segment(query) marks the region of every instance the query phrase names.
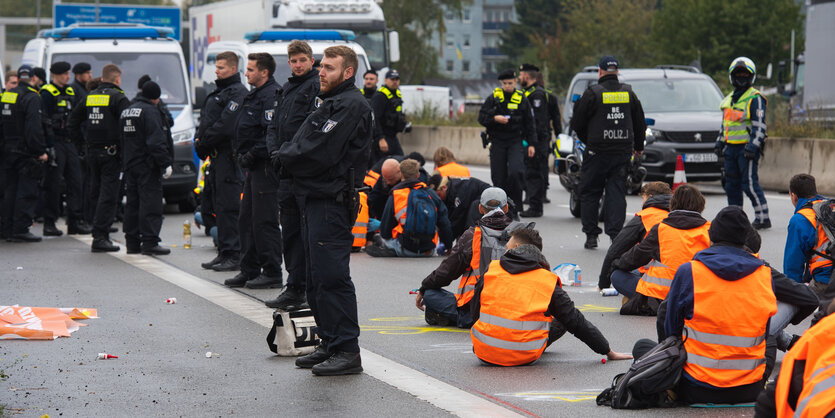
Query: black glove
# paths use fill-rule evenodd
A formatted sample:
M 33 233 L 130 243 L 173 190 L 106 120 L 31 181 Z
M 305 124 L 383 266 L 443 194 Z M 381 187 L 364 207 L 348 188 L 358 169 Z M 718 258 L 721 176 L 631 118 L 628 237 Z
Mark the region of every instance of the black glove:
M 754 144 L 749 142 L 745 147 L 744 152 L 743 154 L 745 159 L 750 160 L 754 160 L 758 158 L 759 154 L 759 148 Z
M 716 141 L 714 149 L 714 153 L 720 158 L 723 158 L 725 145 L 724 143 L 720 141 Z
M 239 154 L 238 161 L 240 167 L 245 169 L 249 169 L 253 167 L 255 162 L 255 156 L 249 152 L 243 154 Z
M 208 157 L 210 156 L 209 150 L 199 141 L 195 142 L 194 143 L 194 148 L 195 152 L 199 158 L 200 160 L 204 160 Z
M 270 153 L 270 159 L 271 165 L 273 169 L 276 173 L 280 173 L 281 163 L 279 157 L 279 152 L 280 151 L 276 150 Z

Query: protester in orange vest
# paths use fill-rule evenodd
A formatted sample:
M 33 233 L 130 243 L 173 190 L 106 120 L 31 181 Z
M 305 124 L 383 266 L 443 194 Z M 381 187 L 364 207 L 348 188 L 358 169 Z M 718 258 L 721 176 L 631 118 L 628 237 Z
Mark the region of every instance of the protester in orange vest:
M 656 315 L 658 305 L 666 296 L 676 270 L 680 265 L 692 259 L 693 255 L 709 246 L 708 230 L 710 223 L 701 216 L 705 203 L 704 197 L 696 187 L 688 183 L 677 188 L 670 201 L 670 213 L 662 222 L 651 228 L 649 234 L 637 245 L 613 262 L 613 266 L 623 272 L 615 271 L 612 275 L 613 286 L 622 294 L 632 299 L 621 310 L 622 314 Z M 637 277 L 629 272 L 649 264 L 643 276 Z M 634 297 L 641 295 L 645 297 Z
M 612 262 L 621 256 L 644 239 L 653 226 L 661 222 L 669 214 L 669 203 L 672 193 L 670 186 L 665 182 L 657 181 L 645 184 L 642 188 L 640 194 L 642 201 L 642 210 L 636 214 L 621 230 L 611 244 L 604 259 L 598 283 L 600 289 L 610 288 L 611 284 L 611 276 L 613 272 Z M 640 276 L 644 271 L 639 272 L 632 272 L 633 275 Z M 631 274 L 628 272 L 620 272 L 624 274 Z M 631 280 L 637 282 L 637 278 Z
M 477 207 L 482 216 L 477 225 L 468 229 L 461 235 L 447 258 L 431 273 L 423 280 L 416 296 L 415 304 L 419 310 L 425 311 L 425 319 L 428 324 L 444 326 L 454 324 L 461 328 L 470 328 L 474 322 L 471 315 L 471 302 L 476 283 L 482 277 L 490 262 L 497 259 L 504 253 L 506 244 L 513 229 L 523 227 L 522 223 L 513 221 L 507 214 L 508 210 L 507 195 L 501 188 L 492 187 L 483 191 Z M 460 277 L 460 281 L 455 293 L 442 289 Z
M 447 208 L 452 229 L 453 239 L 457 239 L 468 228 L 475 225 L 481 217 L 478 210 L 479 200 L 482 192 L 491 187 L 490 184 L 476 178 L 463 178 L 443 177 L 438 174 L 433 174 L 427 183 L 428 187 L 434 190 L 443 201 Z
M 419 171 L 419 177 L 422 182 L 428 181 L 429 176 L 423 167 L 425 160 L 421 154 L 417 152 L 412 152 L 408 156 L 396 155 L 390 157 L 379 161 L 367 171 L 366 175 L 363 181 L 364 185 L 371 187 L 371 189 L 368 193 L 369 213 L 371 219 L 380 219 L 385 205 L 393 187 L 397 185 L 402 179 L 399 167 L 400 162 L 408 158 L 418 161 L 421 167 Z
M 483 362 L 491 365 L 512 366 L 530 364 L 538 360 L 546 348 L 567 331 L 573 334 L 597 353 L 606 355 L 609 360 L 631 359 L 632 355 L 613 352 L 598 329 L 585 318 L 562 289 L 558 277 L 550 271 L 550 267 L 541 252 L 542 241 L 537 231 L 525 227 L 513 231 L 507 245 L 508 251 L 498 260 L 492 261 L 482 281 L 478 281 L 472 303 L 474 324 L 470 332 L 475 355 Z
M 454 155 L 451 150 L 446 147 L 440 146 L 435 152 L 433 157 L 435 169 L 435 173 L 437 173 L 444 177 L 454 176 L 452 177 L 466 178 L 470 177 L 470 172 L 468 168 L 457 163 Z

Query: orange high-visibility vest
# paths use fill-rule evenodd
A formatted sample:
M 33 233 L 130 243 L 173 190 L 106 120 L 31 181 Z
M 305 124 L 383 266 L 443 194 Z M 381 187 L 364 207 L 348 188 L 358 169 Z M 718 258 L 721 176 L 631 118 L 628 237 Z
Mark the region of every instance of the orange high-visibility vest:
M 646 238 L 653 226 L 657 225 L 666 218 L 669 212 L 666 210 L 654 207 L 648 207 L 635 214 L 641 217 L 641 221 L 645 229 L 645 234 L 643 238 Z M 646 273 L 648 268 L 646 266 L 642 266 L 638 269 L 641 274 Z
M 551 301 L 554 290 L 558 284 L 558 279 L 554 273 L 544 269 L 538 269 L 518 274 L 510 274 L 501 267 L 499 260 L 493 260 L 484 276 L 480 300 L 480 313 L 478 321 L 472 326 L 471 333 L 473 350 L 477 357 L 489 363 L 506 366 L 512 366 L 530 363 L 539 358 L 546 348 L 552 317 L 545 314 Z
M 476 227 L 473 234 L 472 249 L 472 257 L 469 266 L 460 279 L 455 295 L 457 306 L 461 307 L 469 303 L 473 296 L 475 287 L 478 280 L 482 273 L 480 270 L 481 252 L 481 238 L 482 234 L 481 227 Z
M 409 193 L 414 189 L 422 189 L 426 188 L 426 184 L 422 182 L 419 182 L 410 188 L 406 188 L 396 189 L 391 192 L 392 193 L 395 218 L 398 222 L 392 231 L 392 238 L 397 238 L 404 230 L 403 228 L 406 224 L 407 210 Z M 433 243 L 437 245 L 438 239 L 437 230 L 433 239 Z
M 366 174 L 363 181 L 363 184 L 370 187 L 374 187 L 374 186 L 379 179 L 381 175 L 373 170 L 369 169 Z
M 446 177 L 450 176 L 464 178 L 468 178 L 471 176 L 468 168 L 455 162 L 452 162 L 436 168 L 436 171 L 439 172 L 442 177 Z
M 823 253 L 827 246 L 829 241 L 823 228 L 819 224 L 815 216 L 814 208 L 810 207 L 805 207 L 797 211 L 805 217 L 816 230 L 818 234 L 818 239 L 815 245 L 815 251 Z M 833 265 L 832 261 L 825 258 L 815 253 L 811 253 L 808 258 L 809 269 L 813 276 L 814 275 L 814 271 L 820 268 L 827 267 Z M 819 202 L 822 200 L 812 201 L 812 205 Z
M 352 246 L 355 247 L 364 247 L 366 243 L 366 239 L 369 219 L 369 208 L 367 202 L 367 194 L 364 192 L 358 192 L 360 205 L 359 212 L 354 225 L 352 229 L 352 233 L 354 238 Z
M 801 418 L 811 418 L 828 416 L 835 408 L 835 315 L 829 315 L 804 333 L 791 350 L 784 356 L 775 392 L 775 396 L 778 418 L 796 417 Z M 802 388 L 794 408 L 790 405 L 788 400 L 794 368 L 804 366 L 801 362 L 805 362 Z
M 686 230 L 681 230 L 666 224 L 662 222 L 658 224 L 658 235 L 660 260 L 652 259 L 646 272 L 639 280 L 636 291 L 646 296 L 665 300 L 676 271 L 680 265 L 692 259 L 696 253 L 709 247 L 710 240 L 708 234 L 710 221 L 697 228 Z
M 694 294 L 693 317 L 684 321 L 686 336 L 684 346 L 688 356 L 683 370 L 696 380 L 718 387 L 734 387 L 754 383 L 763 379 L 765 368 L 765 354 L 768 319 L 777 312 L 776 298 L 772 288 L 771 269 L 764 265 L 745 277 L 732 281 L 722 280 L 701 262 L 690 260 Z

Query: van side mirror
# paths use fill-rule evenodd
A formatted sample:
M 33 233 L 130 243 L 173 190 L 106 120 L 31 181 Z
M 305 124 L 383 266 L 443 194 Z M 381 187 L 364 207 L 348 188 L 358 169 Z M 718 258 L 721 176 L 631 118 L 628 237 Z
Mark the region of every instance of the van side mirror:
M 400 60 L 399 37 L 399 33 L 396 31 L 391 31 L 388 33 L 389 59 L 390 62 L 399 62 Z

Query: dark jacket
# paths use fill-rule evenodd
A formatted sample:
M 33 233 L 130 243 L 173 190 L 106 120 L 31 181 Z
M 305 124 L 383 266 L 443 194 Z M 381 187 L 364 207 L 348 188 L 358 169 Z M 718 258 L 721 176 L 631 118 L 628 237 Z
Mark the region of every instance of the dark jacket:
M 273 77 L 270 77 L 263 85 L 250 91 L 245 97 L 242 104 L 242 108 L 238 115 L 236 126 L 236 153 L 241 155 L 249 153 L 257 159 L 266 160 L 269 156 L 267 150 L 267 136 L 274 135 L 274 131 L 270 129 L 273 122 L 277 95 L 280 88 Z
M 475 178 L 450 178 L 444 202 L 447 207 L 452 230 L 453 239 L 457 239 L 463 233 L 467 230 L 470 209 L 474 201 L 479 201 L 482 192 L 492 186 L 485 182 Z
M 375 87 L 371 88 L 364 88 L 360 89 L 360 91 L 365 98 L 370 102 L 375 93 L 376 93 L 377 89 L 378 88 Z
M 548 94 L 544 88 L 538 85 L 534 84 L 525 91 L 527 99 L 531 106 L 533 112 L 536 130 L 537 140 L 537 152 L 541 154 L 547 155 L 547 148 L 549 144 L 551 136 L 550 126 L 551 124 L 551 110 L 549 107 L 549 99 Z
M 68 84 L 62 88 L 52 83 L 41 88 L 40 92 L 42 107 L 42 116 L 45 127 L 45 138 L 47 146 L 53 146 L 57 140 L 67 140 L 70 138 L 67 126 L 71 112 L 76 102 L 74 91 Z M 47 86 L 51 86 L 55 89 L 53 93 Z
M 18 86 L 10 90 L 4 94 L 17 94 L 15 103 L 1 103 L 0 107 L 3 111 L 0 117 L 0 144 L 9 152 L 36 157 L 45 153 L 46 145 L 42 121 L 40 96 L 37 91 L 26 83 L 20 82 Z
M 308 116 L 315 110 L 315 101 L 319 91 L 319 71 L 314 69 L 302 76 L 291 76 L 281 89 L 275 109 L 275 116 L 272 127 L 276 134 L 268 137 L 267 149 L 271 153 L 279 150 L 282 144 L 290 141 Z
M 366 170 L 371 140 L 373 118 L 371 108 L 350 79 L 345 81 L 327 93 L 320 93 L 321 102 L 316 110 L 308 116 L 291 141 L 281 145 L 279 156 L 283 171 L 290 173 L 293 181 L 292 192 L 299 194 L 327 198 L 337 198 L 338 194 L 348 191 L 352 183 L 355 188 L 361 185 Z M 349 176 L 353 173 L 353 179 Z
M 425 189 L 429 194 L 437 210 L 436 225 L 439 240 L 448 248 L 452 248 L 452 240 L 451 229 L 447 209 L 445 205 L 433 190 L 426 188 Z M 381 218 L 380 234 L 383 239 L 392 239 L 392 230 L 399 224 L 394 210 L 394 201 L 393 194 L 390 193 Z M 401 182 L 392 188 L 392 192 L 399 189 L 411 188 L 421 181 L 419 180 L 409 180 Z
M 575 308 L 574 303 L 568 295 L 560 286 L 556 286 L 549 305 L 544 315 L 551 316 L 563 325 L 566 330 L 582 341 L 595 352 L 601 354 L 607 354 L 610 350 L 609 343 L 596 326 L 589 322 L 579 310 Z M 542 268 L 550 271 L 550 266 L 541 254 L 537 257 L 511 250 L 505 253 L 500 260 L 501 267 L 510 274 L 519 274 Z M 483 288 L 483 280 L 479 280 L 476 286 L 473 298 L 471 302 L 473 322 L 477 321 L 480 315 L 480 298 Z M 518 301 L 524 303 L 528 301 Z
M 392 137 L 402 130 L 405 124 L 405 116 L 402 110 L 402 99 L 399 95 L 401 90 L 391 91 L 393 97 L 390 99 L 378 88 L 371 98 L 370 103 L 373 110 L 375 118 L 374 129 L 374 141 L 384 137 Z
M 172 152 L 168 138 L 169 127 L 161 110 L 147 98 L 140 96 L 135 98 L 131 105 L 121 113 L 120 124 L 122 130 L 123 156 L 123 164 L 127 170 L 145 164 L 149 165 L 160 172 L 172 163 Z
M 806 217 L 797 212 L 802 209 L 809 206 L 813 201 L 827 199 L 819 194 L 811 198 L 800 198 L 795 208 L 795 212 L 789 220 L 787 237 L 783 260 L 783 270 L 787 276 L 798 282 L 808 282 L 812 278 L 821 283 L 829 283 L 832 272 L 832 266 L 820 267 L 810 273 L 808 263 L 814 250 L 817 245 L 818 237 L 816 226 L 809 222 Z
M 487 97 L 479 112 L 478 119 L 479 124 L 485 127 L 491 141 L 495 140 L 500 141 L 527 141 L 528 145 L 533 146 L 537 146 L 537 139 L 535 121 L 532 109 L 528 100 L 523 97 L 517 108 L 512 110 L 507 107 L 513 94 L 504 92 L 504 101 L 500 102 L 495 98 L 493 94 Z M 497 115 L 511 115 L 509 123 L 505 124 L 498 123 L 493 118 Z
M 612 267 L 627 271 L 631 271 L 647 264 L 653 259 L 660 260 L 660 250 L 658 232 L 658 224 L 651 229 L 649 233 L 638 245 L 634 246 L 621 256 L 612 262 Z M 680 230 L 686 230 L 693 229 L 703 226 L 707 221 L 699 213 L 690 211 L 676 210 L 669 213 L 668 217 L 661 222 Z
M 467 269 L 470 265 L 473 255 L 472 244 L 475 227 L 471 227 L 464 231 L 458 239 L 455 245 L 451 250 L 447 258 L 443 260 L 439 266 L 422 281 L 419 291 L 422 293 L 427 289 L 440 289 L 447 286 L 460 277 Z M 499 231 L 503 230 L 512 223 L 512 219 L 503 214 L 496 214 L 479 220 L 478 226 L 484 226 Z
M 601 270 L 598 285 L 601 289 L 611 287 L 610 277 L 613 270 L 612 265 L 613 261 L 619 258 L 630 249 L 642 241 L 647 234 L 643 223 L 640 216 L 636 214 L 623 228 L 614 239 L 605 256 Z M 669 211 L 669 202 L 672 195 L 658 195 L 650 197 L 643 205 L 642 209 L 653 207 Z
M 575 104 L 570 124 L 571 130 L 575 131 L 579 139 L 588 146 L 589 150 L 600 153 L 621 153 L 630 151 L 623 149 L 622 144 L 607 142 L 602 138 L 589 138 L 589 127 L 596 109 L 599 104 L 593 90 L 590 86 Z M 647 125 L 642 107 L 636 95 L 630 89 L 630 110 L 634 140 L 631 148 L 640 151 L 644 149 Z M 619 90 L 621 85 L 616 75 L 610 74 L 600 78 L 598 83 L 608 90 Z
M 70 86 L 73 90 L 75 95 L 75 100 L 74 107 L 85 101 L 88 94 L 89 93 L 85 85 L 81 85 L 74 77 L 73 80 L 70 84 Z
M 121 112 L 130 105 L 130 101 L 119 87 L 112 83 L 102 82 L 97 88 L 89 93 L 86 100 L 73 109 L 69 123 L 70 135 L 75 142 L 80 143 L 85 139 L 82 135 L 82 123 L 86 127 L 86 143 L 91 146 L 112 145 L 119 145 L 121 134 L 119 123 Z M 109 96 L 107 106 L 87 106 L 90 95 L 104 95 Z M 93 108 L 101 109 L 97 117 Z
M 236 73 L 228 78 L 215 80 L 216 89 L 207 96 L 201 113 L 200 122 L 195 137 L 200 140 L 195 143 L 195 149 L 200 156 L 204 158 L 214 153 L 213 151 L 228 152 L 234 149 L 235 131 L 235 125 L 241 109 L 244 98 L 247 94 L 246 88 L 241 82 L 240 74 Z

